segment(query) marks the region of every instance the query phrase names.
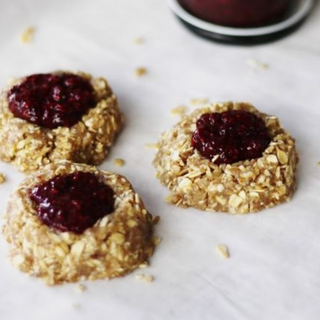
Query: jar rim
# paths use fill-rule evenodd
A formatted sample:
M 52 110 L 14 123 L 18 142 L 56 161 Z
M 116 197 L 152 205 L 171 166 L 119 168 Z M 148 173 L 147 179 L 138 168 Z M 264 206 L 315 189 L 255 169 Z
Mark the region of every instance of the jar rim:
M 288 29 L 294 26 L 304 19 L 308 15 L 312 8 L 315 0 L 302 0 L 290 17 L 287 18 L 283 21 L 270 25 L 261 27 L 247 28 L 230 27 L 224 26 L 219 25 L 202 20 L 194 16 L 185 10 L 180 4 L 177 0 L 168 0 L 169 6 L 174 13 L 182 20 L 188 24 L 192 26 L 202 30 L 213 34 L 217 34 L 223 36 L 227 36 L 243 38 L 250 37 L 257 37 L 269 35 L 283 31 Z

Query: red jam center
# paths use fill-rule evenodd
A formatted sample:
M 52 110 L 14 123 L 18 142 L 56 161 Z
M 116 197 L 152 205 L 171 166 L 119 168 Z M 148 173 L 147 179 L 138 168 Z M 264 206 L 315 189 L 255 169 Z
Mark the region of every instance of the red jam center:
M 245 111 L 235 110 L 219 113 L 212 113 L 204 114 L 197 120 L 196 125 L 197 129 L 193 134 L 191 144 L 202 156 L 211 160 L 215 157 L 218 156 L 214 163 L 217 164 L 229 164 L 244 160 L 258 158 L 260 157 L 271 141 L 271 138 L 263 120 L 252 113 Z
M 33 188 L 30 193 L 30 197 L 36 206 L 38 217 L 47 225 L 63 232 L 67 231 L 79 234 L 83 233 L 86 229 L 91 227 L 100 219 L 114 211 L 114 192 L 108 185 L 101 183 L 94 174 L 85 172 L 78 172 L 70 174 L 58 176 L 44 183 Z
M 201 19 L 210 22 L 221 25 L 246 28 L 247 27 L 256 27 L 269 25 L 284 19 L 292 10 L 292 9 L 296 4 L 298 0 L 178 0 L 184 8 L 192 14 Z
M 95 97 L 94 90 L 89 81 L 82 77 L 72 74 L 63 73 L 61 74 L 37 74 L 29 76 L 20 84 L 13 87 L 8 94 L 9 108 L 14 115 L 31 123 L 36 124 L 42 127 L 53 129 L 61 126 L 70 127 L 77 123 L 86 112 L 89 109 L 95 106 Z

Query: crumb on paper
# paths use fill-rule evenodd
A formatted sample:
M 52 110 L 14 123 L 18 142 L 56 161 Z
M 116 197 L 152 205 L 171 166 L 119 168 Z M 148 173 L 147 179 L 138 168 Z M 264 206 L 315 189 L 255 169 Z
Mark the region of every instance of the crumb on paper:
M 246 62 L 248 66 L 255 70 L 266 70 L 270 67 L 269 66 L 267 63 L 263 63 L 255 59 L 247 59 Z
M 188 109 L 186 106 L 181 105 L 179 106 L 178 106 L 175 108 L 171 110 L 171 115 L 176 116 L 181 116 L 185 115 Z
M 194 98 L 190 100 L 190 104 L 196 106 L 203 105 L 208 103 L 208 99 L 206 98 Z
M 114 165 L 118 167 L 121 167 L 125 165 L 125 160 L 124 160 L 120 158 L 116 158 L 115 160 L 114 158 Z
M 161 218 L 159 217 L 161 216 L 156 216 L 154 217 L 153 218 L 153 222 L 152 220 L 153 224 L 154 225 L 158 224 Z
M 20 41 L 24 44 L 28 44 L 32 42 L 34 37 L 35 29 L 34 27 L 30 26 L 24 30 L 20 36 Z
M 77 291 L 79 292 L 83 292 L 87 290 L 87 287 L 83 284 L 78 284 L 77 287 Z
M 220 244 L 215 247 L 217 248 L 215 248 L 217 253 L 224 259 L 228 259 L 230 256 L 229 251 L 226 245 Z
M 155 236 L 157 237 L 153 237 L 152 239 L 152 243 L 153 241 L 154 246 L 157 246 L 161 243 L 162 239 L 162 238 Z
M 140 270 L 141 269 L 144 269 L 148 267 L 149 265 L 150 264 L 146 261 L 142 263 L 139 265 Z
M 137 77 L 141 77 L 145 75 L 146 75 L 147 71 L 148 70 L 144 67 L 139 67 L 135 69 L 135 74 Z
M 153 149 L 158 150 L 159 148 L 159 144 L 157 143 L 146 143 L 145 146 L 147 149 Z
M 317 164 L 320 166 L 320 160 Z
M 5 174 L 0 173 L 0 184 L 3 184 L 6 180 L 5 176 L 3 175 Z
M 150 283 L 154 281 L 154 277 L 150 275 L 140 274 L 139 274 L 134 277 L 138 280 L 142 280 Z
M 78 303 L 72 303 L 71 305 L 73 309 L 77 309 L 76 310 L 80 308 L 80 304 Z
M 133 44 L 140 45 L 144 43 L 144 39 L 141 37 L 136 37 L 133 42 L 135 43 Z

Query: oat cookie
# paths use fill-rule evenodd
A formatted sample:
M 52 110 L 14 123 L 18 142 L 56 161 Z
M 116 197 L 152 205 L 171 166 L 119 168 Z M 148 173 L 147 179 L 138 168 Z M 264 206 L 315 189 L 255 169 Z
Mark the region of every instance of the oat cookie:
M 78 120 L 70 126 L 55 126 L 48 127 L 27 121 L 14 115 L 9 106 L 9 98 L 11 90 L 17 86 L 22 84 L 28 78 L 40 75 L 34 75 L 20 79 L 11 81 L 10 85 L 1 92 L 0 97 L 0 159 L 6 162 L 10 162 L 17 166 L 20 171 L 27 172 L 39 169 L 44 165 L 57 160 L 68 160 L 76 162 L 97 165 L 104 160 L 108 150 L 114 140 L 116 135 L 120 130 L 123 124 L 123 117 L 118 105 L 116 97 L 113 93 L 107 81 L 102 78 L 96 78 L 84 73 L 57 72 L 50 74 L 44 74 L 53 76 L 60 75 L 73 75 L 78 76 L 87 81 L 93 90 L 94 102 L 92 106 L 84 114 L 80 115 Z M 59 99 L 64 99 L 63 93 L 59 95 L 60 88 L 54 87 L 51 94 L 59 103 Z M 77 98 L 77 93 L 69 92 L 69 98 L 75 97 L 76 103 L 81 103 L 83 97 Z M 30 115 L 34 111 L 26 110 L 19 112 L 23 115 L 28 114 L 34 120 Z M 39 99 L 46 100 L 46 97 L 39 97 Z M 57 104 L 56 108 L 64 108 Z M 54 115 L 59 121 L 59 115 Z M 33 99 L 38 95 L 35 93 Z M 73 107 L 73 103 L 69 104 Z
M 146 262 L 153 252 L 154 246 L 152 237 L 153 223 L 151 214 L 146 210 L 142 201 L 131 185 L 124 177 L 114 173 L 98 170 L 97 168 L 82 164 L 75 164 L 68 161 L 62 161 L 47 165 L 42 170 L 27 177 L 11 195 L 5 216 L 5 223 L 3 229 L 3 233 L 10 246 L 10 259 L 15 267 L 30 275 L 42 278 L 48 285 L 52 285 L 67 282 L 74 282 L 86 279 L 90 280 L 111 278 L 125 275 Z M 58 176 L 80 173 L 92 173 L 102 183 L 112 188 L 114 193 L 114 211 L 96 221 L 94 225 L 81 233 L 62 231 L 49 226 L 40 219 L 38 209 L 30 197 L 30 192 L 37 186 L 41 185 Z
M 159 149 L 154 160 L 154 165 L 157 170 L 157 178 L 172 191 L 166 200 L 173 204 L 184 207 L 194 207 L 202 210 L 235 213 L 241 213 L 256 212 L 290 200 L 296 188 L 296 181 L 295 174 L 298 161 L 298 157 L 295 145 L 295 141 L 281 126 L 277 118 L 260 112 L 249 103 L 227 103 L 210 104 L 206 107 L 196 110 L 184 118 L 170 130 L 162 135 L 159 142 Z M 261 157 L 249 160 L 240 161 L 230 164 L 215 164 L 214 159 L 210 160 L 202 156 L 191 144 L 192 136 L 196 128 L 196 123 L 200 116 L 207 113 L 220 113 L 232 110 L 241 110 L 251 112 L 263 120 L 270 135 L 271 141 Z

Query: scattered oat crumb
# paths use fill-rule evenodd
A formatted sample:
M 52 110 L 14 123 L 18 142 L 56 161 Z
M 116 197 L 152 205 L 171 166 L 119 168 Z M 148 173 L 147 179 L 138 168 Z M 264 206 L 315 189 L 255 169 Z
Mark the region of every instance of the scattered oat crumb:
M 149 282 L 153 282 L 154 281 L 154 277 L 152 276 L 145 276 L 145 281 Z
M 86 291 L 87 289 L 87 287 L 83 284 L 78 284 L 77 287 L 77 291 L 82 292 Z
M 159 144 L 157 143 L 146 143 L 145 146 L 147 149 L 154 149 L 158 150 L 159 148 Z
M 152 220 L 153 224 L 154 225 L 158 224 L 161 218 L 159 217 L 161 216 L 156 216 L 154 217 L 153 218 L 153 222 Z
M 248 59 L 246 62 L 248 66 L 254 69 L 255 70 L 267 70 L 269 67 L 269 65 L 265 63 L 263 63 L 255 59 Z
M 158 237 L 154 237 L 153 236 L 152 241 L 154 245 L 155 246 L 156 246 L 160 244 L 162 240 L 162 238 Z
M 141 37 L 136 37 L 133 42 L 135 43 L 133 44 L 140 45 L 144 43 L 144 39 Z
M 141 269 L 143 269 L 148 267 L 149 265 L 150 264 L 146 261 L 142 263 L 139 265 L 140 270 Z
M 191 105 L 195 105 L 195 106 L 207 104 L 208 103 L 208 99 L 206 98 L 193 98 L 195 99 L 191 99 L 190 102 Z
M 71 304 L 72 308 L 77 309 L 81 308 L 80 307 L 79 303 L 73 303 Z
M 6 180 L 5 176 L 3 175 L 5 174 L 0 173 L 0 184 L 3 184 Z
M 135 74 L 137 77 L 141 77 L 145 75 L 147 73 L 147 69 L 143 67 L 138 67 L 137 69 L 136 67 Z
M 35 29 L 34 27 L 30 26 L 31 27 L 27 27 L 20 36 L 20 41 L 25 44 L 28 44 L 32 42 L 34 37 Z
M 174 116 L 182 116 L 186 114 L 187 110 L 188 110 L 186 106 L 181 105 L 179 106 L 178 106 L 175 108 L 171 110 L 171 114 Z
M 230 256 L 227 246 L 222 244 L 220 244 L 215 247 L 217 248 L 215 248 L 217 253 L 224 259 L 228 259 Z
M 149 275 L 141 274 L 137 275 L 134 277 L 138 280 L 143 280 L 150 283 L 154 281 L 154 277 Z
M 319 167 L 320 165 L 320 160 L 318 163 Z
M 117 158 L 115 159 L 114 160 L 114 165 L 118 167 L 121 167 L 125 165 L 125 161 L 123 159 Z

